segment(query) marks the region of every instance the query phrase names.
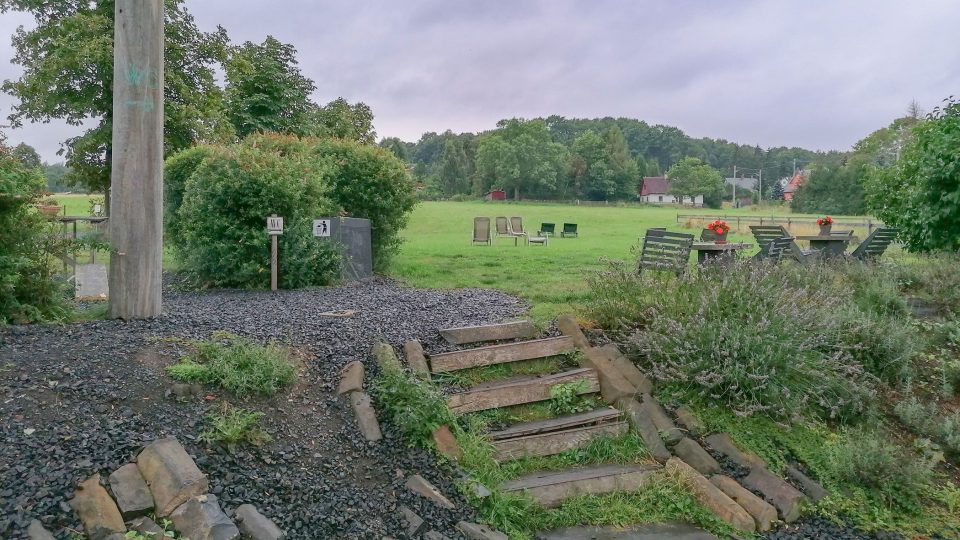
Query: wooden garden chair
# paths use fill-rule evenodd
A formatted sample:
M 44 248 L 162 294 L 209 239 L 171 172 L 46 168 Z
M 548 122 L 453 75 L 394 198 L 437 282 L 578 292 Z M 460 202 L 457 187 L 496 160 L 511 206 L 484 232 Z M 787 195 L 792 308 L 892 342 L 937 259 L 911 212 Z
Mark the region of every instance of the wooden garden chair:
M 472 245 L 479 243 L 485 243 L 488 245 L 492 245 L 492 240 L 490 222 L 490 217 L 475 217 L 474 221 Z
M 638 273 L 645 269 L 671 272 L 679 276 L 686 270 L 688 263 L 694 237 L 690 234 L 671 232 L 659 229 L 648 229 L 645 234 L 638 266 Z
M 786 229 L 780 225 L 762 225 L 758 226 L 750 226 L 751 231 L 761 250 L 754 257 L 760 259 L 768 258 L 770 255 L 769 251 L 771 243 L 775 240 L 785 238 L 790 238 L 789 254 L 800 263 L 808 260 L 812 252 L 809 250 L 804 250 L 799 247 Z
M 870 233 L 867 237 L 850 255 L 860 260 L 872 260 L 882 255 L 890 245 L 896 240 L 899 230 L 895 228 L 889 228 L 881 227 Z

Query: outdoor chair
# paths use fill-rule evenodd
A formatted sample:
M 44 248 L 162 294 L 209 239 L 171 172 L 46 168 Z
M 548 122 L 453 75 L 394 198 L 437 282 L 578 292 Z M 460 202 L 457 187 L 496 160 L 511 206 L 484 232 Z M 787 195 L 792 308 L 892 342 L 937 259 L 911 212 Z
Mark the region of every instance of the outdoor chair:
M 770 256 L 770 246 L 774 239 L 790 238 L 789 253 L 795 260 L 802 262 L 806 261 L 813 252 L 810 250 L 804 250 L 800 248 L 782 225 L 761 225 L 759 226 L 750 226 L 751 231 L 761 249 L 755 256 L 756 259 L 764 259 Z
M 561 237 L 577 237 L 578 235 L 577 224 L 573 223 L 564 223 L 563 228 L 561 233 Z
M 555 223 L 541 223 L 540 232 L 542 236 L 554 236 L 555 232 Z
M 522 217 L 510 217 L 510 223 L 511 231 L 516 235 L 525 235 L 526 233 L 523 228 Z
M 686 270 L 694 238 L 691 234 L 671 232 L 660 229 L 648 229 L 645 235 L 638 265 L 638 274 L 645 269 L 671 272 L 679 276 Z
M 887 228 L 881 227 L 870 233 L 867 237 L 850 255 L 861 260 L 872 260 L 882 255 L 891 243 L 895 241 L 898 234 L 899 230 L 895 228 Z
M 514 239 L 515 245 L 517 245 L 517 239 L 522 236 L 525 237 L 525 234 L 517 234 L 513 232 L 510 221 L 506 217 L 500 216 L 496 218 L 496 237 L 505 237 Z
M 852 230 L 835 230 L 831 231 L 830 235 L 839 237 L 852 236 L 854 235 L 854 230 L 850 229 Z
M 795 243 L 791 237 L 783 237 L 772 240 L 768 245 L 768 249 L 767 258 L 779 262 L 787 254 L 791 254 L 792 250 L 791 245 Z
M 485 243 L 488 245 L 492 245 L 492 240 L 490 222 L 490 217 L 475 217 L 474 221 L 472 245 L 479 243 Z

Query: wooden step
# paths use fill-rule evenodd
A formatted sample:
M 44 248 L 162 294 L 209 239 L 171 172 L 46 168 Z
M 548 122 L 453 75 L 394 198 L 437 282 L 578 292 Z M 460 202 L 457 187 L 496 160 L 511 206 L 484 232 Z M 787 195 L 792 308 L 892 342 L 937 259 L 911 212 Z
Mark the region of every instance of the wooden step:
M 529 422 L 519 423 L 503 430 L 487 433 L 487 438 L 493 441 L 527 436 L 556 431 L 560 431 L 568 429 L 601 423 L 615 422 L 619 419 L 622 413 L 613 407 L 606 407 L 582 413 Z
M 548 508 L 559 506 L 565 500 L 579 495 L 601 494 L 620 491 L 625 492 L 635 491 L 643 487 L 651 476 L 662 467 L 658 465 L 648 465 L 603 465 L 565 470 L 536 473 L 502 484 L 500 489 L 504 492 L 525 492 L 541 505 Z
M 530 321 L 525 320 L 500 324 L 451 328 L 439 330 L 441 335 L 449 344 L 458 345 L 481 342 L 526 338 L 533 338 L 536 334 L 536 329 Z
M 565 372 L 543 376 L 526 376 L 481 384 L 461 393 L 451 395 L 448 399 L 448 406 L 455 413 L 464 413 L 547 400 L 551 399 L 550 390 L 555 385 L 586 381 L 582 394 L 599 392 L 599 382 L 595 371 L 588 368 L 578 368 Z
M 607 436 L 616 437 L 627 433 L 629 427 L 627 421 L 615 421 L 596 425 L 571 428 L 564 430 L 494 441 L 495 459 L 500 462 L 527 457 L 547 456 L 558 454 L 567 450 L 585 447 L 595 438 Z
M 483 366 L 548 357 L 573 351 L 575 347 L 572 339 L 566 336 L 560 337 L 497 345 L 443 353 L 429 356 L 432 372 L 446 372 Z

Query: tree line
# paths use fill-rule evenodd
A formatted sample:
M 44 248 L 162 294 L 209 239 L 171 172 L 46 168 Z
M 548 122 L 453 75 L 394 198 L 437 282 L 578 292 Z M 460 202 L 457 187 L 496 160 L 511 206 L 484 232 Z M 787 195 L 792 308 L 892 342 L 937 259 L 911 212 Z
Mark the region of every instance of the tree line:
M 722 139 L 692 138 L 676 127 L 649 124 L 641 120 L 625 118 L 576 119 L 554 115 L 546 118 L 501 120 L 493 130 L 479 133 L 428 132 L 412 143 L 393 137 L 382 140 L 381 144 L 409 163 L 428 196 L 445 197 L 460 195 L 480 196 L 493 188 L 505 189 L 514 196 L 536 199 L 635 200 L 642 176 L 658 176 L 687 158 L 694 158 L 718 171 L 722 176 L 732 176 L 734 165 L 742 171 L 764 171 L 763 198 L 770 198 L 776 179 L 790 176 L 797 165 L 820 164 L 833 167 L 845 158 L 844 152 L 821 152 L 792 147 L 763 148 L 735 143 Z
M 315 84 L 298 71 L 295 48 L 268 35 L 262 43 L 232 44 L 222 26 L 211 32 L 201 31 L 181 0 L 165 0 L 164 150 L 166 157 L 198 144 L 237 142 L 249 134 L 269 131 L 308 136 L 332 136 L 369 144 L 375 142 L 372 110 L 363 103 L 350 104 L 341 97 L 322 106 L 310 100 Z M 19 79 L 4 81 L 1 88 L 19 100 L 9 117 L 12 126 L 61 119 L 69 124 L 90 126 L 80 135 L 62 142 L 66 170 L 48 171 L 59 185 L 75 185 L 90 191 L 105 191 L 110 183 L 114 63 L 113 54 L 114 2 L 23 0 L 0 0 L 0 12 L 17 11 L 32 15 L 37 25 L 32 29 L 18 28 L 13 36 L 14 62 L 24 69 Z M 217 84 L 216 72 L 224 73 L 224 85 Z

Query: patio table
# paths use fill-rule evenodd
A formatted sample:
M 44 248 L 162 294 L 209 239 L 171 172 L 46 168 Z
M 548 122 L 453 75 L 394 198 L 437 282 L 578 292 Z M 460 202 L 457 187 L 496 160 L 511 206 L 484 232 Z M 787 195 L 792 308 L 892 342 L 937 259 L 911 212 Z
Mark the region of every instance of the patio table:
M 800 235 L 795 237 L 796 240 L 809 241 L 811 250 L 817 251 L 821 257 L 828 258 L 841 256 L 845 253 L 847 246 L 850 242 L 860 242 L 857 236 L 844 236 L 836 235 L 832 236 L 820 235 Z
M 736 242 L 723 244 L 717 244 L 713 242 L 693 242 L 692 249 L 697 251 L 698 263 L 717 258 L 727 256 L 732 258 L 738 250 L 749 249 L 755 245 L 751 243 Z

